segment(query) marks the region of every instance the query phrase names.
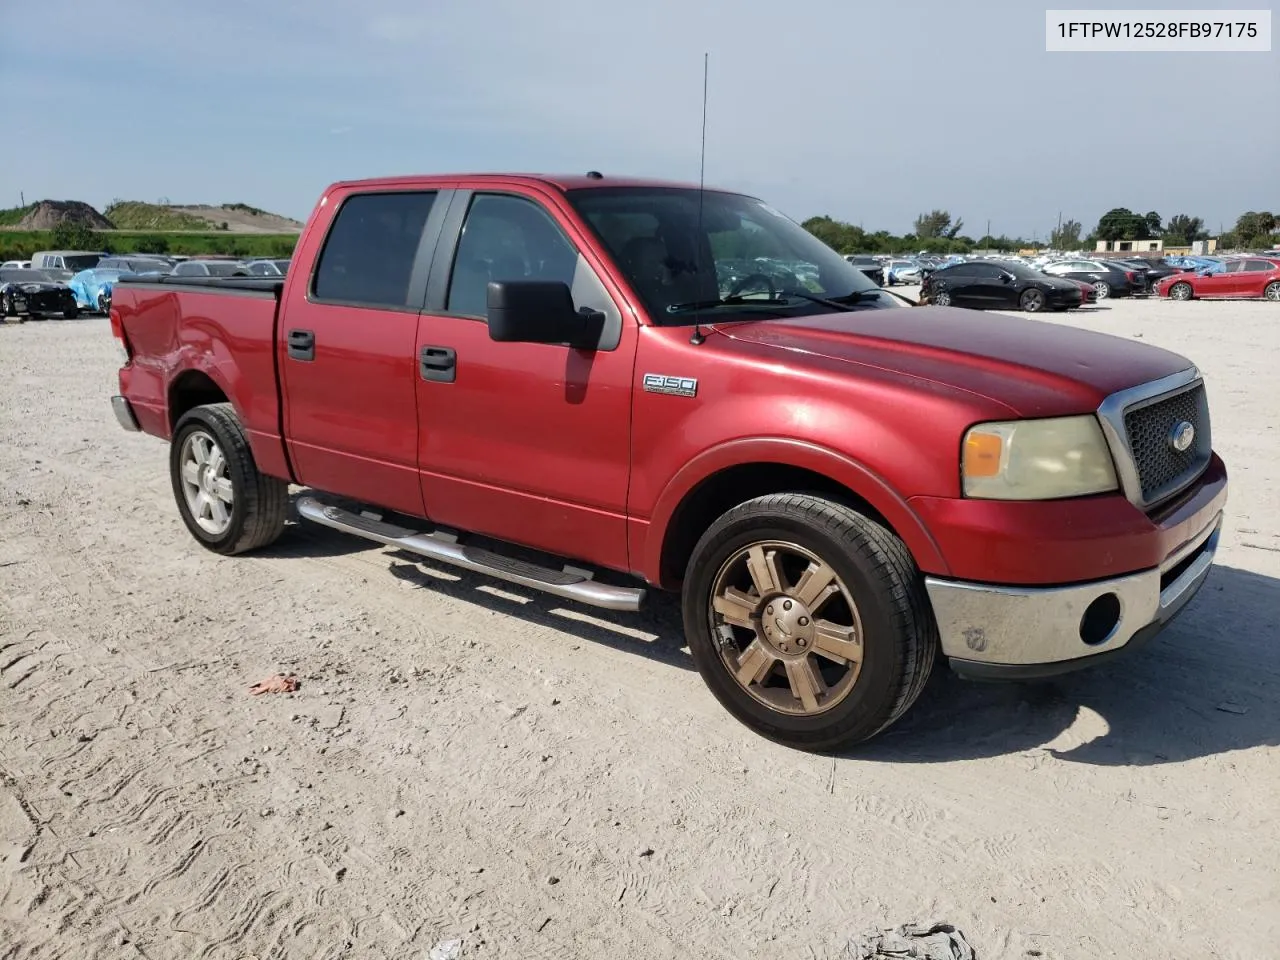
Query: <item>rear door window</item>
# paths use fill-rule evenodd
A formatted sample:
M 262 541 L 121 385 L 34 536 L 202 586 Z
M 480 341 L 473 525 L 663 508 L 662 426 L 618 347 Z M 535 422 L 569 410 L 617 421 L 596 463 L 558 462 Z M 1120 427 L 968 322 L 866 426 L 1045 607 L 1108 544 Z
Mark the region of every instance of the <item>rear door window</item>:
M 361 306 L 405 308 L 409 306 L 409 284 L 425 224 L 437 195 L 435 191 L 355 193 L 344 201 L 334 220 L 315 268 L 311 290 L 312 300 Z

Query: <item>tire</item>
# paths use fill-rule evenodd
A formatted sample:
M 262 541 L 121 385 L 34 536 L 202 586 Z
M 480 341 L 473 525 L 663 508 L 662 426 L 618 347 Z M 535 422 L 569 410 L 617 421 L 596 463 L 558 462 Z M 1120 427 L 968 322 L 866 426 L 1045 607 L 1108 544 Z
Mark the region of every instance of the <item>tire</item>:
M 1273 281 L 1264 288 L 1263 295 L 1264 299 L 1275 302 L 1280 302 L 1280 281 Z
M 684 629 L 696 666 L 713 695 L 739 721 L 766 738 L 804 751 L 827 752 L 869 739 L 896 722 L 918 698 L 933 667 L 938 644 L 937 628 L 920 574 L 904 544 L 892 532 L 848 506 L 814 495 L 796 493 L 762 496 L 731 509 L 713 523 L 696 544 L 688 563 L 682 593 Z M 817 665 L 824 692 L 809 686 L 806 700 L 801 691 L 806 665 Z M 815 584 L 831 583 L 815 599 L 805 591 L 806 575 Z M 852 650 L 843 662 L 818 648 Z M 757 569 L 778 572 L 760 580 L 750 565 L 758 555 Z M 740 682 L 734 674 L 755 669 L 749 679 Z
M 1047 300 L 1043 292 L 1035 288 L 1031 288 L 1023 292 L 1019 300 L 1020 309 L 1026 312 L 1039 312 L 1045 309 Z
M 1111 285 L 1106 281 L 1096 281 L 1093 283 L 1096 294 L 1098 300 L 1106 299 L 1111 296 L 1112 290 Z
M 61 317 L 65 320 L 74 320 L 78 318 L 79 314 L 79 308 L 72 308 L 62 312 Z
M 105 315 L 109 312 L 104 296 L 100 294 L 97 299 L 96 304 L 98 313 Z
M 931 304 L 941 306 L 951 306 L 951 296 L 948 290 L 942 289 L 933 294 L 930 299 Z
M 1181 281 L 1172 285 L 1169 290 L 1169 297 L 1174 300 L 1185 301 L 1192 299 L 1193 290 L 1190 284 Z
M 276 541 L 283 531 L 288 505 L 288 486 L 285 481 L 263 474 L 257 469 L 246 435 L 231 405 L 225 402 L 195 407 L 182 416 L 175 428 L 170 451 L 171 484 L 179 512 L 189 531 L 202 546 L 221 555 L 234 555 L 258 549 Z M 197 480 L 189 484 L 197 489 L 188 494 L 188 482 L 184 477 L 184 462 L 195 460 Z M 212 476 L 200 469 L 199 448 L 205 452 L 204 464 L 213 468 Z M 194 511 L 203 504 L 208 504 L 208 517 Z M 227 481 L 230 485 L 230 503 L 225 499 Z M 213 453 L 221 455 L 221 466 Z M 212 503 L 216 499 L 222 510 Z

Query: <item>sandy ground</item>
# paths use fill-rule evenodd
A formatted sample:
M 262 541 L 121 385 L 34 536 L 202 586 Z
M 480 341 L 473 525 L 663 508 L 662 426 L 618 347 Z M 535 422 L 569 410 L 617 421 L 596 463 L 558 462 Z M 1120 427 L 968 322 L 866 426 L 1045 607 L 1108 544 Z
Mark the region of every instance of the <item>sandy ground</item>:
M 177 519 L 161 441 L 120 431 L 108 409 L 119 357 L 104 319 L 0 327 L 0 958 L 425 958 L 439 941 L 461 938 L 462 957 L 639 958 L 837 957 L 854 932 L 934 916 L 960 925 L 983 958 L 1257 958 L 1275 956 L 1280 937 L 1280 703 L 1280 430 L 1280 312 L 1271 303 L 1118 303 L 1060 319 L 1181 350 L 1201 364 L 1210 385 L 1216 443 L 1234 476 L 1221 560 L 1199 597 L 1159 641 L 1131 660 L 1041 686 L 971 685 L 940 671 L 907 719 L 871 746 L 833 762 L 758 740 L 718 707 L 682 653 L 675 604 L 662 601 L 647 616 L 599 615 L 405 558 L 318 527 L 294 527 L 263 555 L 222 560 L 198 548 Z M 295 670 L 304 683 L 295 695 L 250 697 L 248 686 L 278 670 Z

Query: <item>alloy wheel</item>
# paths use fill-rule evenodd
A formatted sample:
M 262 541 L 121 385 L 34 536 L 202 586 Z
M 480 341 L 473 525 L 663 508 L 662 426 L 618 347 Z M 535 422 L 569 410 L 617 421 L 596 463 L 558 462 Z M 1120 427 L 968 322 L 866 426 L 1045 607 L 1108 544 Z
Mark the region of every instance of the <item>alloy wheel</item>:
M 221 536 L 230 526 L 234 501 L 234 491 L 225 454 L 211 434 L 203 430 L 194 430 L 185 438 L 180 455 L 182 487 L 187 507 L 196 523 L 206 532 L 213 536 Z
M 718 637 L 721 661 L 728 672 L 749 695 L 773 711 L 808 717 L 826 712 L 847 698 L 858 682 L 863 660 L 863 629 L 858 609 L 850 591 L 828 562 L 796 543 L 772 540 L 753 543 L 736 551 L 721 567 L 713 582 L 709 614 L 713 636 Z

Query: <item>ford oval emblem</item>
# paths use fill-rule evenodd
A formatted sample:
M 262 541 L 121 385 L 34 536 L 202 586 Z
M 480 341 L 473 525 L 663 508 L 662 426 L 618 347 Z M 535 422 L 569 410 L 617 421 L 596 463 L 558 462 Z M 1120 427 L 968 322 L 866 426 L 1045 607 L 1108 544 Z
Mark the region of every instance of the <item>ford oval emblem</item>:
M 1186 452 L 1191 446 L 1194 441 L 1196 432 L 1193 424 L 1187 421 L 1180 421 L 1174 425 L 1169 434 L 1169 443 L 1172 448 L 1179 453 Z

